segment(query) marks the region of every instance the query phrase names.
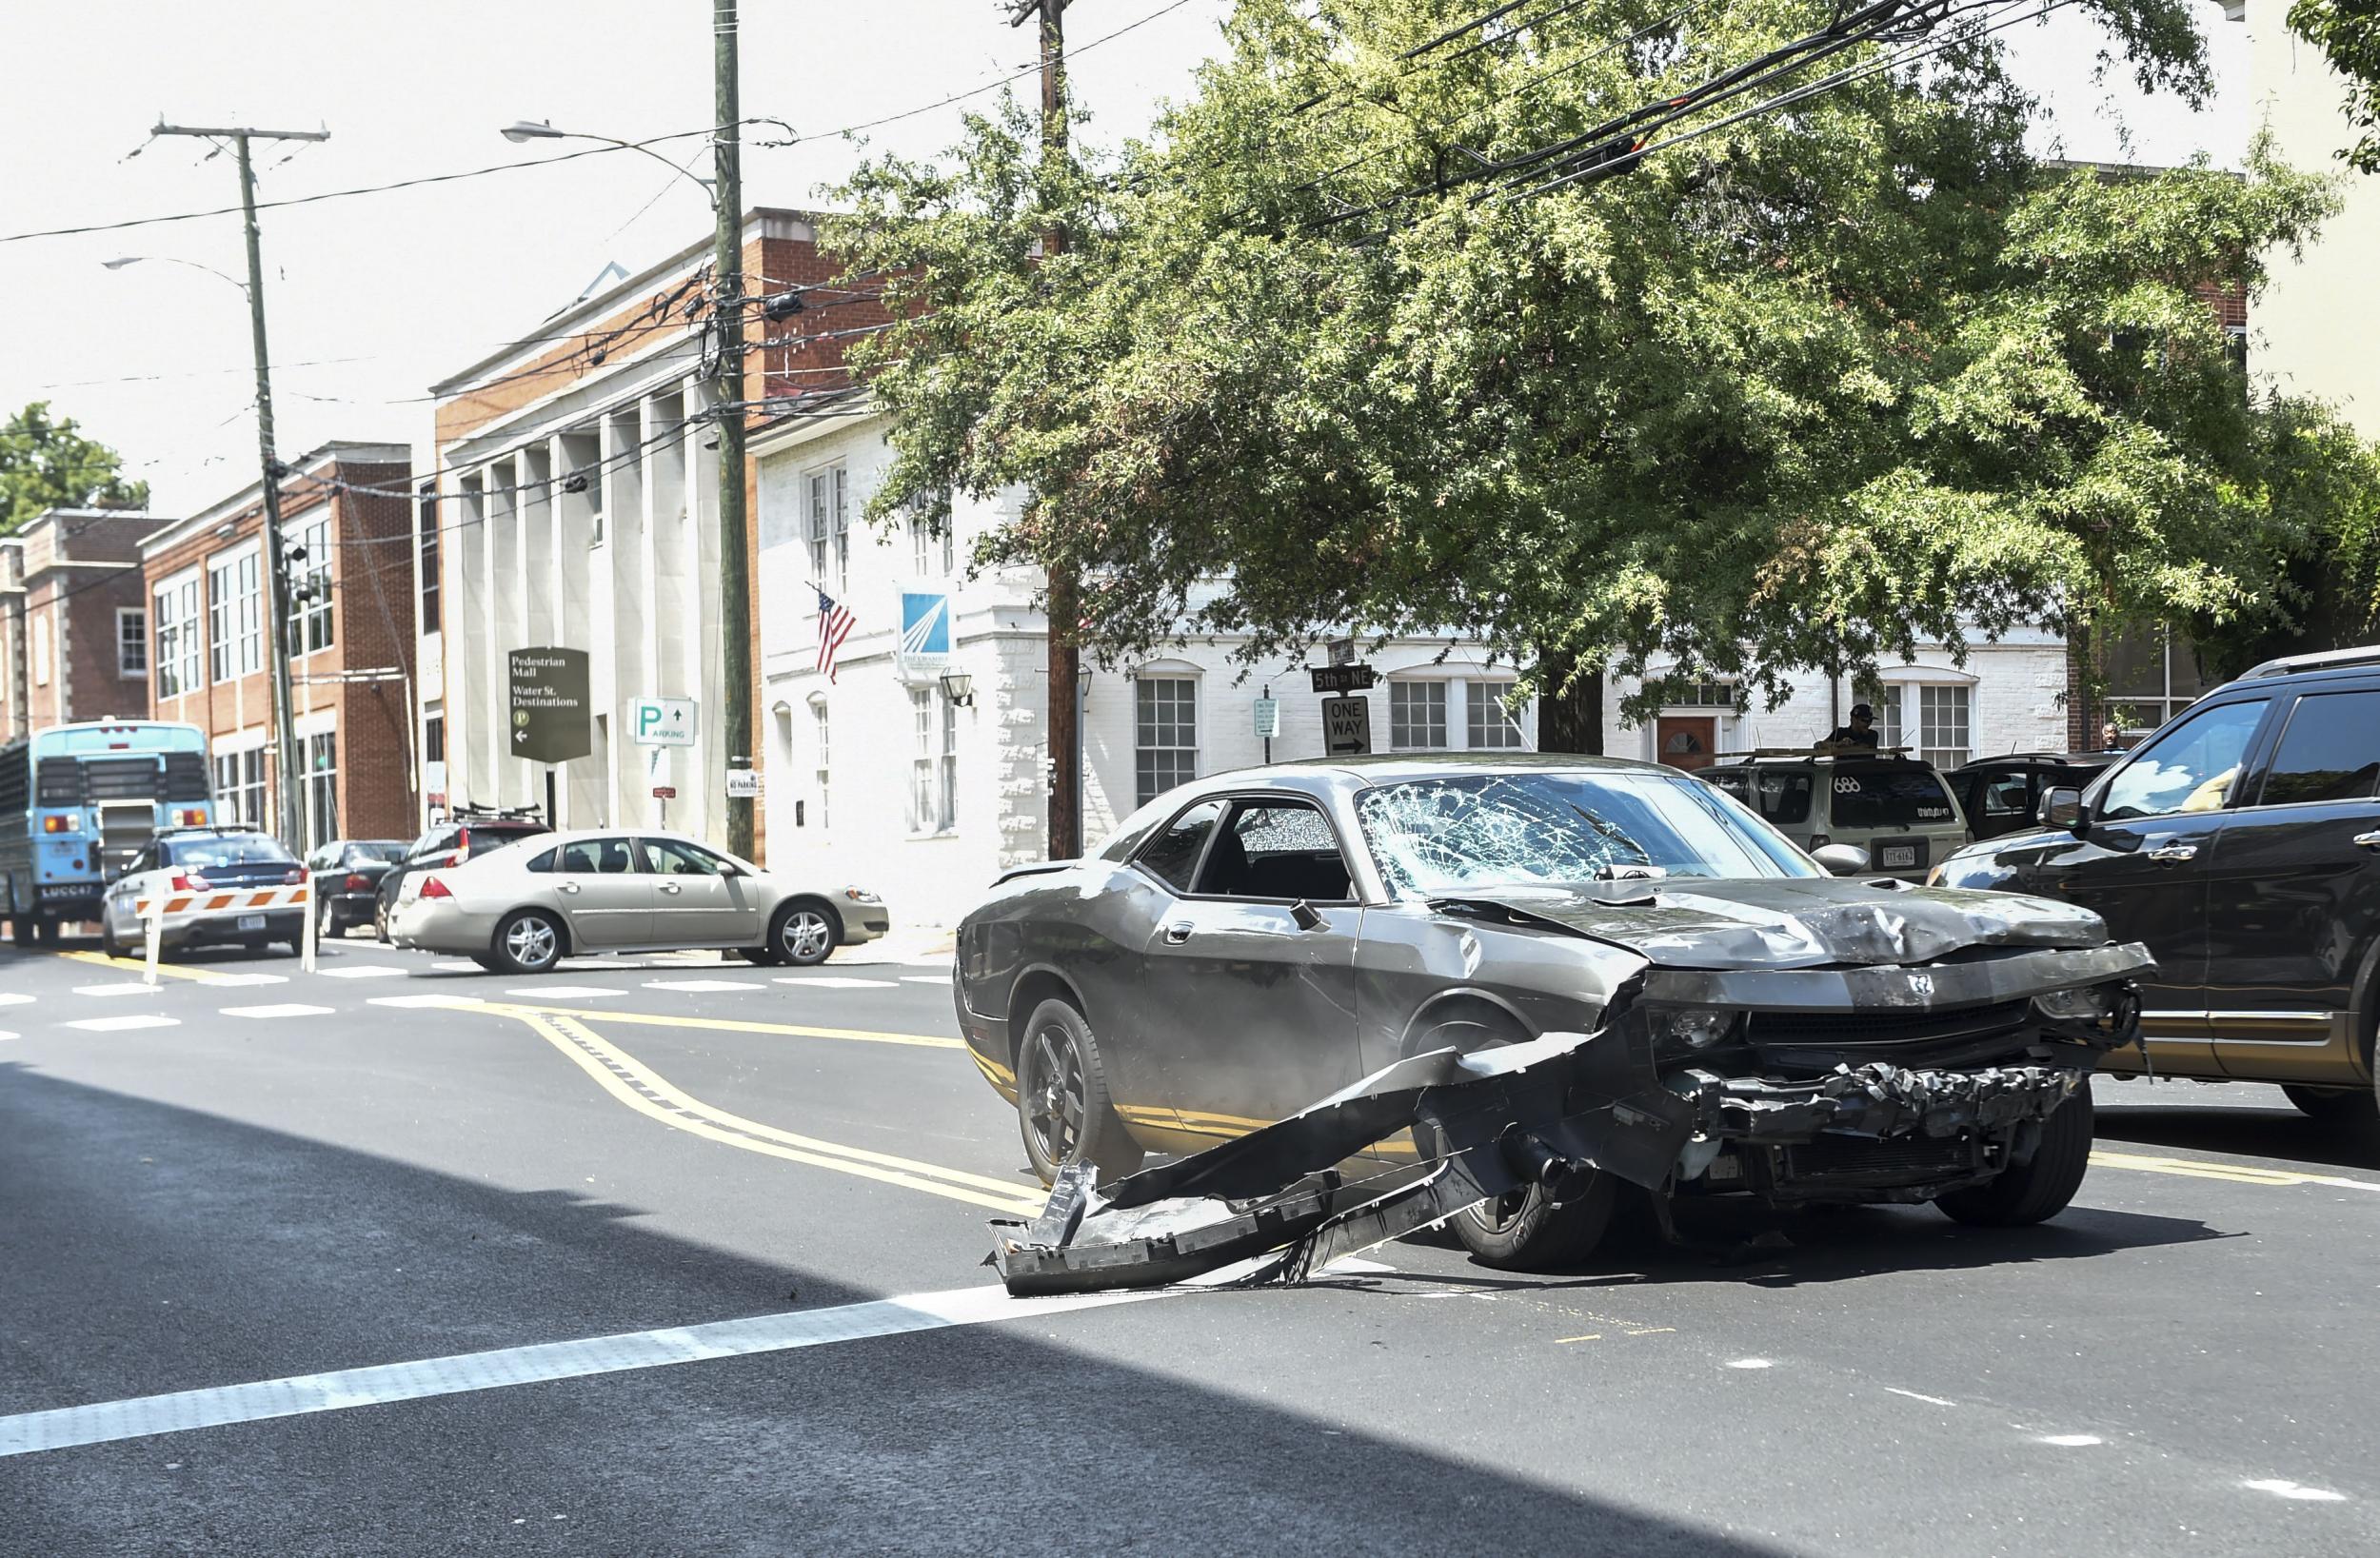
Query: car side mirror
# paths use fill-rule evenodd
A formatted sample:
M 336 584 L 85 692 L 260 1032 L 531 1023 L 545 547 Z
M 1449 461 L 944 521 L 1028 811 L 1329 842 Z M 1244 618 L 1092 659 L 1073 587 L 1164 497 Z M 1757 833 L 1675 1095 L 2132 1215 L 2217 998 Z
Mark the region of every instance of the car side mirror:
M 2080 789 L 2067 787 L 2055 787 L 2044 792 L 2037 818 L 2044 826 L 2067 829 L 2079 834 L 2088 826 L 2088 818 L 2083 807 Z
M 1831 843 L 1817 847 L 1812 857 L 1832 875 L 1840 877 L 1862 874 L 1872 869 L 1868 850 L 1850 844 Z

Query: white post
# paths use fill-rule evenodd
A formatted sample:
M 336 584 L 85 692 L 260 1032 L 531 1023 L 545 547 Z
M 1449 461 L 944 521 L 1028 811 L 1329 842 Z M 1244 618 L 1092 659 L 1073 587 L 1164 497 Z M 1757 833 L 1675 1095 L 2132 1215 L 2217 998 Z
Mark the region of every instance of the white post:
M 144 982 L 153 988 L 159 983 L 161 952 L 163 906 L 159 900 L 151 899 L 144 916 L 145 927 L 145 964 Z
M 304 972 L 310 974 L 316 971 L 318 942 L 318 918 L 312 902 L 313 881 L 309 871 L 300 899 L 304 907 L 304 928 L 302 939 L 302 967 Z

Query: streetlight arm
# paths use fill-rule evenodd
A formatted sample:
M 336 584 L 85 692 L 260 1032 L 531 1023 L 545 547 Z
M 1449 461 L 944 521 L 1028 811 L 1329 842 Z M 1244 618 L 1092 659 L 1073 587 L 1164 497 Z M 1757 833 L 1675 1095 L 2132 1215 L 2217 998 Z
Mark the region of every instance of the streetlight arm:
M 704 191 L 706 201 L 716 207 L 716 195 L 713 182 L 700 177 L 645 145 L 605 135 L 557 130 L 549 125 L 522 121 L 503 130 L 505 137 L 519 144 L 533 139 L 585 139 L 614 148 L 635 151 L 662 164 L 675 174 L 699 186 Z
M 198 263 L 168 256 L 129 255 L 102 262 L 103 268 L 119 269 L 140 263 L 164 263 L 181 266 L 207 273 L 246 293 L 248 285 L 213 267 Z

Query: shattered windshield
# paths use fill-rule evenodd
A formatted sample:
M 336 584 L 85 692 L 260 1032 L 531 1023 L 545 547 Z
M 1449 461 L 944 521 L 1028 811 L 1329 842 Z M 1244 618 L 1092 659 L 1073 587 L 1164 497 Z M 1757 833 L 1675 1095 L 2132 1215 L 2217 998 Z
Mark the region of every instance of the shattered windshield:
M 1399 896 L 1431 897 L 1494 885 L 1583 882 L 1641 874 L 1714 878 L 1819 876 L 1817 868 L 1732 799 L 1695 779 L 1651 773 L 1543 771 L 1498 775 L 1458 776 L 1383 784 L 1358 797 L 1357 814 L 1386 881 Z

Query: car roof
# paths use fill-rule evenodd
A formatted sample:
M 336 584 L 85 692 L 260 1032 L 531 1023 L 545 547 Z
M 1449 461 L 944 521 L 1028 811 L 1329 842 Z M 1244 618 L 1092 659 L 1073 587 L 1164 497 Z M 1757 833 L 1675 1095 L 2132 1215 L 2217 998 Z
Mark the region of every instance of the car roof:
M 2108 766 L 2126 755 L 2118 749 L 2078 752 L 2032 751 L 2008 753 L 1973 759 L 1953 772 L 1963 773 L 1981 768 L 2013 764 L 2034 763 L 2073 766 Z
M 1481 774 L 1590 770 L 1621 773 L 1673 773 L 1663 765 L 1638 759 L 1562 753 L 1435 751 L 1394 753 L 1289 760 L 1202 776 L 1201 784 L 1236 784 L 1299 778 L 1330 777 L 1373 783 L 1438 777 L 1477 776 Z
M 2325 671 L 2341 671 L 2366 667 L 2380 667 L 2380 645 L 2366 645 L 2273 659 L 2252 667 L 2236 680 L 2246 681 L 2278 676 Z
M 1702 771 L 1707 773 L 1712 769 L 1749 769 L 1762 767 L 1795 767 L 1824 763 L 1834 764 L 1855 763 L 1932 769 L 1933 765 L 1904 752 L 1870 752 L 1815 754 L 1778 751 L 1765 753 L 1719 755 Z

